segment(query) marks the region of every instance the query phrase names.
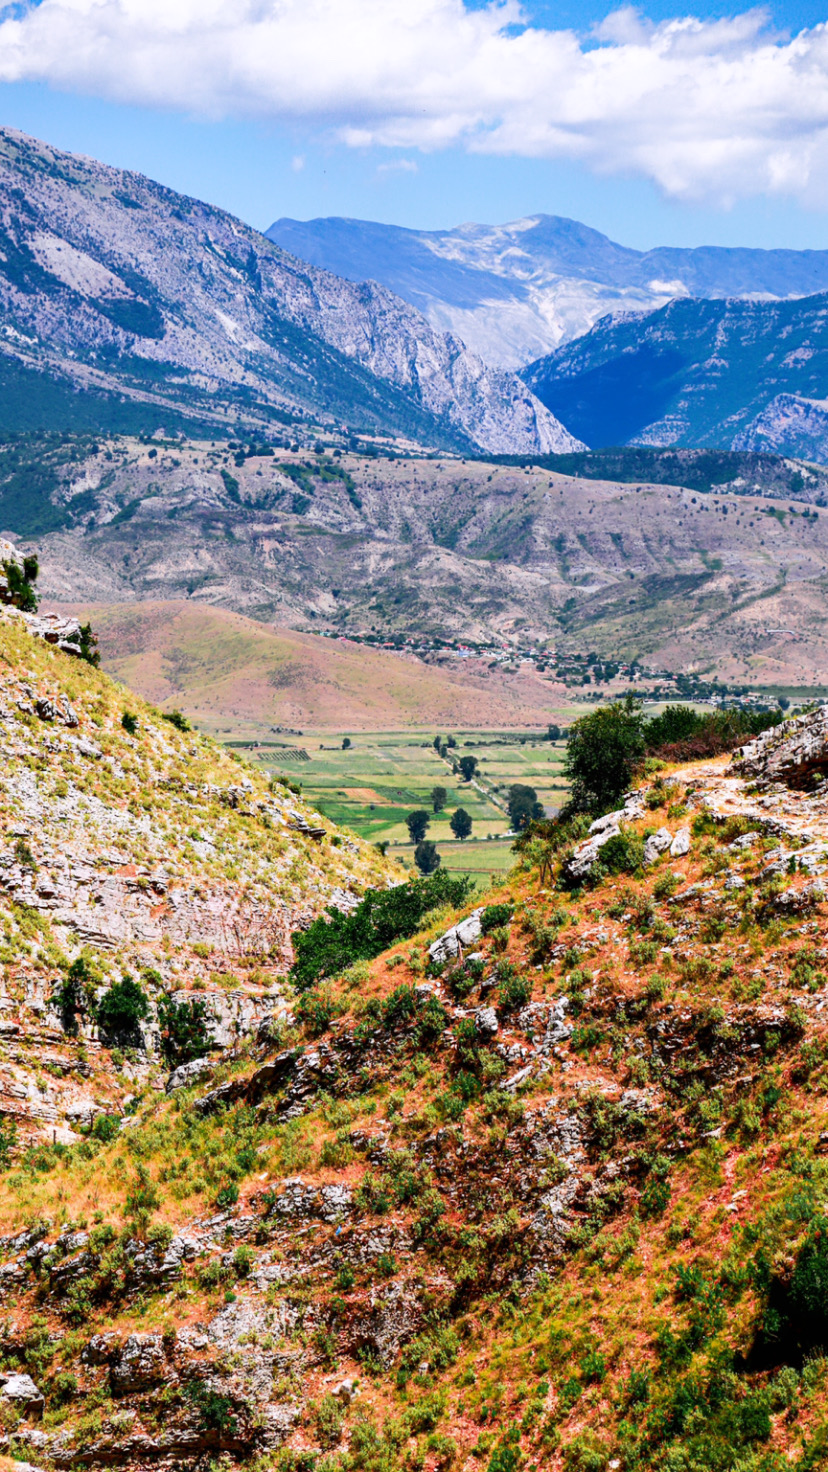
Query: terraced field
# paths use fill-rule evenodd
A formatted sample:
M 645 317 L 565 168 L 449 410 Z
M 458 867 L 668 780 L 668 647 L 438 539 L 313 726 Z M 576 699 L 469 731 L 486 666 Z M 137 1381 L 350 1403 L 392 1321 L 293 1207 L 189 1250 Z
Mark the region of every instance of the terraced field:
M 408 864 L 414 859 L 404 819 L 415 808 L 432 809 L 430 793 L 435 786 L 445 786 L 448 795 L 445 810 L 433 815 L 427 837 L 437 843 L 444 865 L 453 871 L 472 873 L 480 883 L 505 872 L 512 862 L 506 801 L 509 787 L 517 781 L 534 787 L 548 811 L 560 807 L 567 791 L 562 772 L 564 743 L 551 743 L 536 732 L 516 738 L 514 734 L 468 730 L 452 733 L 457 745 L 443 758 L 438 754 L 428 733 L 352 733 L 347 750 L 326 735 L 302 737 L 309 761 L 284 760 L 288 753 L 269 747 L 246 753 L 257 765 L 301 783 L 304 796 L 328 818 L 373 842 L 389 842 L 389 852 Z M 452 813 L 462 806 L 473 820 L 472 836 L 462 844 L 454 839 L 449 825 Z M 452 773 L 452 757 L 476 756 L 480 770 L 470 784 Z

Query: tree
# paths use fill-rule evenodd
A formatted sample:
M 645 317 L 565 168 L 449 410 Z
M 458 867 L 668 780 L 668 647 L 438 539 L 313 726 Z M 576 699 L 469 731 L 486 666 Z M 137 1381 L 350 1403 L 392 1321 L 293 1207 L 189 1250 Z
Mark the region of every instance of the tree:
M 438 735 L 434 737 L 433 744 L 434 749 L 440 755 L 442 748 L 444 742 L 444 738 Z
M 439 868 L 441 861 L 434 842 L 424 840 L 417 844 L 414 854 L 415 863 L 422 874 L 429 875 L 433 873 Z
M 206 1003 L 200 1000 L 176 1002 L 173 998 L 162 998 L 158 1004 L 158 1014 L 161 1033 L 161 1050 L 166 1062 L 172 1067 L 203 1057 L 216 1046 L 209 1030 Z
M 468 782 L 472 780 L 476 773 L 478 768 L 478 763 L 477 758 L 470 756 L 462 756 L 459 761 L 459 768 L 464 780 Z
M 514 784 L 509 788 L 508 809 L 511 826 L 513 831 L 518 832 L 526 828 L 531 821 L 544 817 L 544 809 L 538 799 L 536 790 L 528 785 L 520 784 Z
M 91 622 L 79 626 L 80 640 L 79 650 L 80 658 L 94 668 L 100 667 L 100 654 L 97 647 L 98 640 L 91 627 Z
M 450 821 L 450 827 L 456 838 L 460 840 L 464 840 L 469 837 L 472 831 L 472 818 L 464 808 L 461 807 L 456 809 Z
M 135 735 L 138 729 L 138 720 L 135 714 L 124 710 L 121 720 L 122 728 L 130 735 Z
M 115 1042 L 127 1044 L 138 1042 L 140 1036 L 139 1023 L 148 1016 L 150 1010 L 147 998 L 141 987 L 130 976 L 125 974 L 121 983 L 114 983 L 104 995 L 97 1008 L 97 1021 L 101 1030 Z
M 574 723 L 569 734 L 564 769 L 572 784 L 571 804 L 577 811 L 607 811 L 615 805 L 629 786 L 635 769 L 645 753 L 644 721 L 640 704 L 631 694 L 625 700 L 597 708 Z
M 350 749 L 352 743 L 350 738 L 346 736 L 342 741 L 342 750 L 346 750 Z
M 561 737 L 561 727 L 557 724 L 551 722 L 548 726 L 547 735 L 547 739 L 551 742 L 558 741 Z
M 457 743 L 455 737 L 449 735 L 446 740 L 446 744 L 448 748 L 452 749 L 456 748 Z
M 438 813 L 443 810 L 446 806 L 448 795 L 447 789 L 443 786 L 435 786 L 431 792 L 431 800 L 434 813 Z
M 71 963 L 65 976 L 53 999 L 61 1018 L 62 1025 L 67 1033 L 74 1035 L 78 1032 L 77 1015 L 92 1012 L 94 1005 L 95 987 L 100 984 L 102 978 L 99 971 L 84 956 L 80 956 Z
M 419 845 L 424 839 L 430 823 L 430 815 L 426 809 L 413 810 L 405 819 L 411 842 Z

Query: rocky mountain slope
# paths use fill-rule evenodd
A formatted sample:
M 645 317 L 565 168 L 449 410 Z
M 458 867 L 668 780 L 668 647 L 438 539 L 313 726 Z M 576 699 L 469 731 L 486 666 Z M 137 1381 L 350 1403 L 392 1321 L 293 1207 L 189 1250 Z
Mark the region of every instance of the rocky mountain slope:
M 311 422 L 337 423 L 436 444 L 530 453 L 568 447 L 572 439 L 514 376 L 490 368 L 454 338 L 435 332 L 415 310 L 383 287 L 358 286 L 297 261 L 230 215 L 135 175 L 67 154 L 8 129 L 0 131 L 0 300 L 4 324 L 0 340 L 0 379 L 9 395 L 24 402 L 21 427 L 45 428 L 77 423 L 85 409 L 94 426 L 172 428 L 189 419 L 231 432 L 238 421 L 273 434 Z
M 806 500 L 770 498 L 743 493 L 744 483 L 708 494 L 667 485 L 586 480 L 544 469 L 451 459 L 371 458 L 345 451 L 316 455 L 230 451 L 206 442 L 151 443 L 125 439 L 64 442 L 42 458 L 40 444 L 11 446 L 0 464 L 0 529 L 31 533 L 25 547 L 40 551 L 44 592 L 58 601 L 91 604 L 187 599 L 307 632 L 411 634 L 524 646 L 538 643 L 642 659 L 671 668 L 713 670 L 731 679 L 800 685 L 825 682 L 825 589 L 828 564 L 828 516 Z M 803 466 L 799 490 L 824 498 L 824 480 Z M 29 464 L 41 467 L 33 492 Z
M 650 312 L 675 297 L 789 299 L 828 290 L 828 252 L 734 248 L 659 248 L 642 252 L 618 245 L 597 231 L 570 219 L 540 214 L 500 226 L 469 224 L 445 231 L 419 231 L 365 221 L 332 217 L 302 221 L 279 218 L 266 233 L 280 246 L 307 261 L 353 281 L 377 281 L 417 307 L 438 330 L 453 332 L 490 363 L 516 369 L 588 331 L 604 315 L 630 311 Z
M 565 880 L 589 819 L 566 834 L 545 826 L 527 840 L 505 891 L 451 902 L 381 948 L 391 910 L 372 909 L 295 939 L 293 980 L 262 986 L 262 955 L 194 939 L 169 914 L 177 883 L 187 883 L 190 845 L 224 844 L 221 859 L 261 882 L 268 870 L 260 843 L 282 842 L 282 803 L 263 790 L 209 806 L 201 796 L 204 771 L 223 792 L 246 793 L 238 767 L 192 734 L 162 731 L 145 708 L 134 739 L 117 726 L 122 693 L 83 669 L 70 696 L 64 655 L 32 652 L 28 633 L 1 625 L 10 721 L 3 779 L 51 804 L 53 745 L 99 744 L 103 756 L 73 755 L 106 784 L 112 758 L 128 772 L 148 745 L 134 821 L 109 823 L 91 891 L 119 883 L 131 916 L 159 872 L 150 837 L 163 828 L 169 873 L 152 900 L 163 938 L 83 936 L 47 905 L 61 870 L 47 831 L 9 832 L 10 865 L 33 875 L 0 890 L 5 937 L 0 1272 L 0 1434 L 7 1452 L 44 1468 L 251 1463 L 262 1472 L 549 1468 L 551 1472 L 817 1471 L 828 1453 L 826 1185 L 826 804 L 820 780 L 828 766 L 825 707 L 727 760 L 659 772 L 593 830 L 615 832 L 580 887 Z M 77 961 L 97 980 L 97 1016 L 126 964 L 155 997 L 268 999 L 269 1012 L 215 1034 L 212 1051 L 171 1072 L 159 1045 L 172 1035 L 145 1024 L 126 1048 L 79 1012 L 66 1019 L 50 1001 Z M 296 834 L 288 881 L 301 887 L 311 868 L 363 862 L 328 833 L 320 848 Z M 125 812 L 105 789 L 70 799 L 76 812 Z M 234 990 L 207 977 L 209 946 L 247 984 Z M 19 707 L 44 701 L 76 713 L 78 728 Z M 161 786 L 145 777 L 169 760 L 180 775 Z M 175 793 L 189 794 L 190 812 L 167 806 Z
M 675 301 L 653 314 L 600 323 L 582 338 L 529 366 L 523 376 L 553 412 L 566 414 L 569 426 L 592 446 L 632 444 L 681 446 L 774 452 L 819 461 L 825 459 L 828 421 L 823 400 L 826 377 L 826 296 L 820 295 L 797 301 Z
M 373 849 L 337 834 L 290 791 L 277 785 L 273 790 L 236 758 L 190 729 L 181 729 L 104 674 L 32 634 L 21 613 L 0 608 L 0 726 L 2 813 L 0 909 L 3 913 L 5 981 L 0 1008 L 4 1055 L 0 1077 L 0 1112 L 27 1136 L 44 1128 L 63 1141 L 75 1120 L 98 1111 L 93 1095 L 111 1093 L 118 1081 L 100 1070 L 100 1047 L 89 1037 L 78 1045 L 92 1060 L 64 1068 L 54 992 L 73 955 L 94 955 L 99 985 L 119 979 L 123 970 L 145 979 L 152 1007 L 145 1025 L 149 1039 L 158 1035 L 157 998 L 198 996 L 227 1044 L 285 1009 L 282 985 L 293 930 L 329 903 L 353 905 L 368 883 L 384 883 L 395 874 Z M 38 1085 L 25 1081 L 18 1064 L 31 1057 L 41 1071 Z M 122 1084 L 138 1084 L 147 1073 L 130 1065 Z

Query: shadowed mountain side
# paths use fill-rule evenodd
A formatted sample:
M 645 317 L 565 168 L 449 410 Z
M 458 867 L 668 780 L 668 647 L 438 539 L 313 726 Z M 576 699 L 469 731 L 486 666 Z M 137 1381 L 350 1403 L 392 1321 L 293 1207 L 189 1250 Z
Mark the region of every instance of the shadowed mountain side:
M 223 609 L 174 601 L 73 608 L 91 620 L 99 636 L 103 668 L 153 703 L 182 708 L 205 732 L 218 733 L 232 726 L 234 733 L 265 737 L 271 725 L 349 730 L 431 726 L 522 727 L 545 724 L 565 700 L 565 689 L 532 673 L 509 675 L 487 670 L 483 660 L 468 660 L 460 670 L 434 668 L 415 658 L 261 624 Z

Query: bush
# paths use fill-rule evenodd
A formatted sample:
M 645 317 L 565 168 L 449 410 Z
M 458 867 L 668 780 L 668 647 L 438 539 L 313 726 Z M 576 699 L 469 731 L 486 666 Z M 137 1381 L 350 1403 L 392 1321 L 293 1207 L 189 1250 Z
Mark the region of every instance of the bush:
M 104 1143 L 108 1143 L 120 1133 L 120 1118 L 112 1115 L 100 1114 L 95 1118 L 91 1132 L 94 1138 Z
M 158 1004 L 158 1015 L 161 1032 L 161 1050 L 166 1062 L 172 1067 L 202 1057 L 216 1046 L 208 1027 L 206 1004 L 202 1001 L 183 1001 L 179 1003 L 170 998 L 162 998 Z
M 700 713 L 685 705 L 667 706 L 660 715 L 644 723 L 643 731 L 647 754 L 670 760 L 687 760 L 707 757 L 731 750 L 781 721 L 780 711 L 764 712 L 742 709 L 731 709 Z
M 467 878 L 454 878 L 443 872 L 386 890 L 368 890 L 357 908 L 348 915 L 332 909 L 327 917 L 318 917 L 307 930 L 294 933 L 292 939 L 296 958 L 290 975 L 298 989 L 304 991 L 323 977 L 337 974 L 357 960 L 370 960 L 399 940 L 413 935 L 420 927 L 425 916 L 433 909 L 447 905 L 460 906 L 467 897 L 472 884 Z
M 138 719 L 134 714 L 128 711 L 124 711 L 121 720 L 121 724 L 126 733 L 133 736 L 137 733 L 138 727 Z
M 506 903 L 501 903 L 488 906 L 483 910 L 481 917 L 481 927 L 483 934 L 487 934 L 494 929 L 508 924 L 513 916 L 513 905 Z
M 502 979 L 500 983 L 498 998 L 500 1007 L 507 1012 L 519 1010 L 529 1003 L 532 993 L 532 985 L 528 978 L 515 973 L 511 965 L 507 971 L 505 967 L 501 967 Z
M 614 875 L 624 873 L 633 874 L 643 866 L 644 840 L 634 832 L 622 831 L 611 838 L 599 849 L 598 864 L 601 870 Z
M 114 984 L 104 995 L 97 1007 L 97 1023 L 108 1038 L 125 1045 L 140 1041 L 140 1022 L 149 1015 L 150 1009 L 147 998 L 141 987 L 128 975 L 124 975 L 122 982 Z
M 177 729 L 182 732 L 188 732 L 192 729 L 191 724 L 187 717 L 178 708 L 170 712 L 162 712 L 162 717 Z

